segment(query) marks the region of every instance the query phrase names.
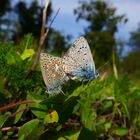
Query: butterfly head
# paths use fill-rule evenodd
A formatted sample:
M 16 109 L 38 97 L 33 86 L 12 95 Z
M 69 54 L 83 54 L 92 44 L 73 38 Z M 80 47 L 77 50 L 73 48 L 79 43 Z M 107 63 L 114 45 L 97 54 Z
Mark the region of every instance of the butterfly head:
M 99 72 L 95 71 L 95 78 L 99 77 Z

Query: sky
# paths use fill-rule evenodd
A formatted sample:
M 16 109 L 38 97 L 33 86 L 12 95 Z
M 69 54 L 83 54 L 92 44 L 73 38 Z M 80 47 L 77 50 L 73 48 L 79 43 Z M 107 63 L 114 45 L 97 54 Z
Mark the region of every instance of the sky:
M 80 34 L 84 33 L 84 28 L 86 28 L 88 24 L 87 22 L 81 20 L 78 22 L 76 22 L 76 16 L 73 11 L 78 7 L 78 1 L 80 0 L 49 0 L 52 1 L 52 7 L 55 14 L 59 7 L 60 9 L 60 11 L 55 20 L 52 26 L 54 28 L 57 30 L 61 31 L 64 35 L 72 35 L 74 39 L 80 36 Z M 130 32 L 135 30 L 138 26 L 138 23 L 140 23 L 140 0 L 104 0 L 106 1 L 112 6 L 116 8 L 117 8 L 116 14 L 120 15 L 125 14 L 128 19 L 128 22 L 124 25 L 125 24 L 120 24 L 119 26 L 119 30 L 116 35 L 117 38 L 121 38 L 123 40 L 128 40 L 130 35 Z M 42 4 L 44 4 L 46 0 L 37 0 Z M 21 1 L 25 1 L 29 2 L 29 0 L 20 0 Z M 14 0 L 14 2 L 19 1 L 19 0 Z M 85 1 L 89 1 L 91 0 L 87 0 Z M 32 0 L 30 0 L 31 3 Z
M 74 9 L 78 7 L 78 1 L 80 0 L 52 0 L 53 5 L 53 10 L 56 11 L 59 7 L 61 8 L 59 13 L 52 26 L 56 29 L 60 31 L 65 35 L 69 34 L 73 36 L 73 40 L 74 39 L 81 35 L 84 31 L 84 26 L 85 28 L 88 24 L 85 22 L 84 21 L 76 22 L 76 17 L 73 12 Z M 117 9 L 116 13 L 119 15 L 125 14 L 128 19 L 128 21 L 125 25 L 123 24 L 119 25 L 119 30 L 117 34 L 116 33 L 117 38 L 121 38 L 123 40 L 128 40 L 129 38 L 130 32 L 135 30 L 138 26 L 138 23 L 140 23 L 140 0 L 107 0 L 111 6 L 116 7 Z
M 88 24 L 88 23 L 82 20 L 81 20 L 78 22 L 76 22 L 76 16 L 73 11 L 79 6 L 78 1 L 80 0 L 49 0 L 52 1 L 52 7 L 55 14 L 59 7 L 60 9 L 60 11 L 55 20 L 53 23 L 52 27 L 59 31 L 64 35 L 70 35 L 73 37 L 71 41 L 72 42 L 77 38 L 83 33 L 84 33 L 84 28 L 86 28 Z M 119 30 L 116 34 L 116 37 L 122 40 L 128 41 L 130 34 L 130 32 L 134 31 L 137 29 L 138 25 L 139 22 L 140 24 L 140 0 L 104 0 L 106 1 L 112 6 L 116 8 L 117 8 L 116 14 L 118 15 L 122 15 L 125 14 L 128 19 L 128 22 L 125 24 L 119 24 Z M 46 0 L 39 0 L 37 1 L 41 4 L 44 4 Z M 21 1 L 25 1 L 29 2 L 29 0 L 20 0 Z M 19 0 L 14 0 L 14 2 L 19 1 Z M 89 1 L 91 0 L 87 0 L 85 1 Z M 30 0 L 31 3 L 32 0 Z

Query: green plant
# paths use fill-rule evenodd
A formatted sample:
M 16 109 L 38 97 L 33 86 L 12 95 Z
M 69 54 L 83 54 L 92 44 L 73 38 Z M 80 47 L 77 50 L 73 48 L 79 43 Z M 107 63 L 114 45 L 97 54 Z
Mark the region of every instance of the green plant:
M 45 88 L 39 66 L 37 66 L 32 73 L 29 73 L 34 57 L 36 47 L 33 39 L 31 35 L 27 35 L 18 47 L 11 44 L 1 44 L 0 49 L 0 69 L 1 67 L 0 76 L 0 114 L 0 136 L 2 140 L 17 139 L 17 134 L 19 140 L 26 140 L 31 139 L 35 140 L 54 139 L 62 140 L 67 139 L 73 140 L 74 139 L 110 139 L 110 140 L 119 138 L 126 139 L 139 138 L 140 125 L 140 113 L 139 109 L 140 91 L 140 86 L 127 78 L 127 76 L 120 76 L 117 80 L 112 74 L 105 79 L 101 76 L 97 79 L 87 83 L 83 83 L 76 81 L 70 81 L 63 89 L 65 95 L 61 94 L 50 96 L 45 93 Z

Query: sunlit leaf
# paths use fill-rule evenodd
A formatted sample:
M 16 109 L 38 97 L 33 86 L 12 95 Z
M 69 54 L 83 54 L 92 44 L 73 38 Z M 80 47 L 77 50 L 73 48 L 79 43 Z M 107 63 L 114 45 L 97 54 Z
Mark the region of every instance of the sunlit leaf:
M 18 113 L 17 114 L 15 118 L 14 123 L 15 125 L 20 119 L 24 111 L 22 111 Z M 17 111 L 17 112 L 26 107 L 26 104 L 21 104 L 16 111 Z
M 126 135 L 128 133 L 128 129 L 126 128 L 119 127 L 119 128 L 112 129 L 114 130 L 112 132 L 117 135 L 122 136 Z
M 45 117 L 48 110 L 47 106 L 45 105 L 44 105 L 37 103 L 31 103 L 33 104 L 29 104 L 29 106 L 33 114 L 39 118 L 44 118 Z
M 59 137 L 58 140 L 67 140 L 65 139 L 72 140 L 77 140 L 80 133 L 80 131 L 76 130 L 77 131 L 72 131 L 64 132 L 63 137 Z
M 19 129 L 18 136 L 19 139 L 23 139 L 23 137 L 26 138 L 34 129 L 35 128 L 38 126 L 39 122 L 39 120 L 37 119 L 33 119 L 35 120 L 32 120 L 26 123 Z
M 24 50 L 24 51 L 21 55 L 22 60 L 24 60 L 31 57 L 35 54 L 35 51 L 32 49 L 28 49 Z
M 56 111 L 55 110 L 50 112 L 45 116 L 44 122 L 45 124 L 50 123 L 58 122 L 59 118 L 59 117 Z
M 39 103 L 43 101 L 44 100 L 43 96 L 30 93 L 30 94 L 27 95 L 27 100 L 33 100 L 37 103 Z
M 4 115 L 0 115 L 0 129 L 2 127 L 11 114 L 10 112 L 6 112 Z

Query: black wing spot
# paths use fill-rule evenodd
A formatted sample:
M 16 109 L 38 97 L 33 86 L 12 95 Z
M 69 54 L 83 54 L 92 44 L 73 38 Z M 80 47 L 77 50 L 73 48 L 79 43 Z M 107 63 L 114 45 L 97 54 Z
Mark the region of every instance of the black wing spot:
M 49 78 L 48 80 L 49 84 L 51 80 Z
M 73 48 L 74 47 L 77 45 L 73 44 Z

